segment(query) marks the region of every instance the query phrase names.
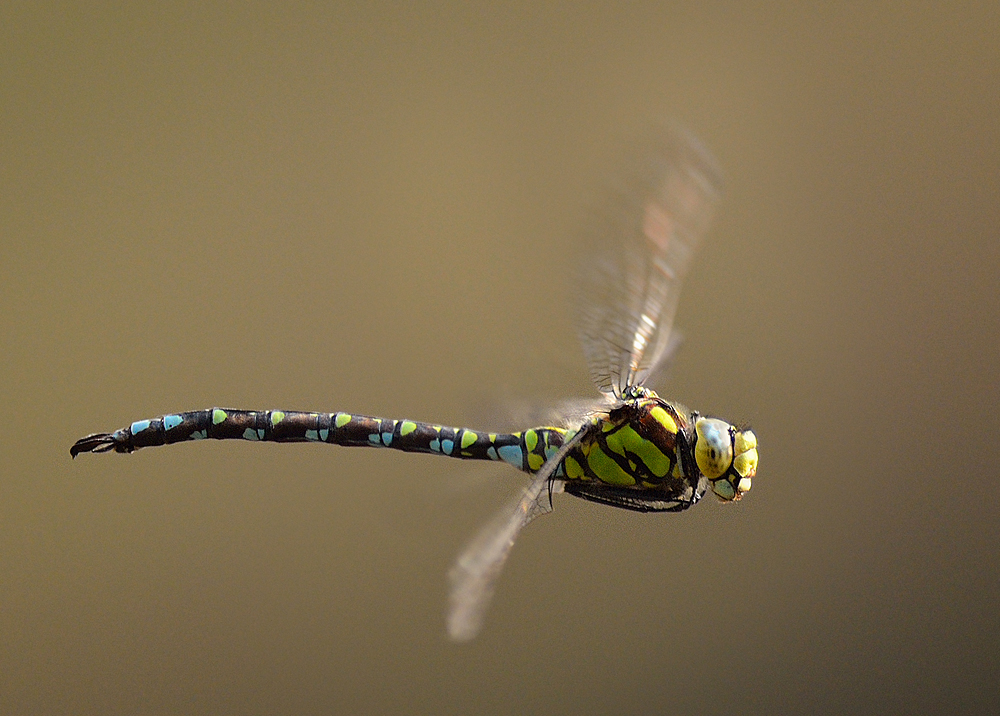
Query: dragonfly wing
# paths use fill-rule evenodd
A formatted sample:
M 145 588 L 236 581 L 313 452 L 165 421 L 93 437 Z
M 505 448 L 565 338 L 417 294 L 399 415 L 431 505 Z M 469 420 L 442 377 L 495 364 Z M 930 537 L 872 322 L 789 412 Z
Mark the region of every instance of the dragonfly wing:
M 684 341 L 684 337 L 678 329 L 672 329 L 667 340 L 666 346 L 642 379 L 640 383 L 651 387 L 659 392 L 659 386 L 664 386 L 669 382 L 678 352 Z
M 478 634 L 504 564 L 520 531 L 538 516 L 552 511 L 550 493 L 562 492 L 562 481 L 551 477 L 565 457 L 582 439 L 589 429 L 585 426 L 561 447 L 539 470 L 513 510 L 504 509 L 485 527 L 460 555 L 449 576 L 451 585 L 447 626 L 450 637 L 457 641 L 469 641 Z
M 719 193 L 718 171 L 710 154 L 693 137 L 678 128 L 657 131 L 657 135 L 632 162 L 634 170 L 615 186 L 610 206 L 592 239 L 600 245 L 587 260 L 580 279 L 581 337 L 593 379 L 602 391 L 620 397 L 627 387 L 641 384 L 669 350 L 671 329 L 681 286 L 697 247 L 710 222 Z
M 494 592 L 497 579 L 520 531 L 537 516 L 552 510 L 548 503 L 547 478 L 540 479 L 536 477 L 518 502 L 513 511 L 505 510 L 483 529 L 461 554 L 451 571 L 450 605 L 447 624 L 450 637 L 457 641 L 469 641 L 477 635 Z

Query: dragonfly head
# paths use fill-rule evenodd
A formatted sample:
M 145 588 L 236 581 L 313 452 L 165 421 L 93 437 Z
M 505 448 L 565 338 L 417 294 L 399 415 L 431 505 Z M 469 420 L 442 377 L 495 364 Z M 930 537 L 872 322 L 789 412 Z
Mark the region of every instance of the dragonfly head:
M 723 501 L 739 500 L 744 493 L 750 490 L 752 479 L 755 475 L 758 461 L 756 437 L 750 429 L 739 430 L 724 421 L 713 418 L 699 418 L 695 424 L 696 437 L 695 456 L 699 470 L 709 481 L 716 496 Z

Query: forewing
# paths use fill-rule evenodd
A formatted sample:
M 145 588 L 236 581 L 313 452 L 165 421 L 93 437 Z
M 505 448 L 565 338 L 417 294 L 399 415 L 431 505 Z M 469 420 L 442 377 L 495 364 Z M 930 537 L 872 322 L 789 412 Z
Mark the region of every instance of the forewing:
M 711 220 L 719 190 L 718 172 L 711 156 L 697 140 L 679 128 L 660 129 L 632 159 L 632 171 L 614 186 L 607 208 L 597 222 L 589 254 L 581 270 L 579 305 L 581 312 L 580 334 L 592 377 L 601 391 L 620 397 L 628 386 L 641 384 L 666 354 L 681 286 L 696 249 Z
M 588 429 L 583 428 L 564 444 L 542 467 L 534 476 L 531 483 L 513 509 L 506 508 L 493 519 L 461 553 L 449 576 L 451 585 L 447 626 L 450 637 L 457 641 L 469 641 L 478 634 L 504 564 L 520 531 L 536 517 L 551 511 L 550 493 L 562 491 L 562 481 L 552 479 L 552 474 L 568 453 L 581 441 Z

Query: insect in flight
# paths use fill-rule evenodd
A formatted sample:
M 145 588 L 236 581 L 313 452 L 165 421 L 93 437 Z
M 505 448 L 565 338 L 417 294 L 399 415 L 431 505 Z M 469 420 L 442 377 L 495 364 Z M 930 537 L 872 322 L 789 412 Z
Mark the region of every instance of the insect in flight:
M 552 511 L 552 493 L 563 492 L 598 503 L 641 512 L 678 512 L 693 506 L 709 489 L 722 501 L 736 501 L 750 489 L 758 461 L 755 433 L 662 399 L 644 383 L 667 362 L 677 340 L 671 330 L 681 285 L 717 200 L 717 173 L 709 153 L 690 135 L 676 128 L 659 132 L 615 189 L 604 220 L 596 226 L 601 249 L 587 255 L 578 283 L 579 333 L 592 376 L 602 396 L 582 409 L 567 412 L 561 425 L 535 427 L 512 433 L 493 433 L 408 420 L 386 419 L 346 412 L 257 411 L 222 408 L 168 414 L 135 422 L 111 433 L 95 433 L 80 439 L 69 449 L 73 457 L 82 452 L 131 452 L 140 448 L 208 438 L 287 442 L 324 442 L 338 445 L 380 447 L 467 459 L 503 461 L 533 476 L 515 508 L 502 513 L 463 551 L 452 570 L 448 630 L 453 639 L 469 640 L 478 632 L 501 570 L 519 532 L 538 515 Z

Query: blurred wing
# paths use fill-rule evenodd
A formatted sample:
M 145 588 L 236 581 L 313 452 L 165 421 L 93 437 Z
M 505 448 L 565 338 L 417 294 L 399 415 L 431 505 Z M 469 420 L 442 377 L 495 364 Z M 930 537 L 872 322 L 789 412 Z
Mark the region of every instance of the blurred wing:
M 456 641 L 467 641 L 473 639 L 481 628 L 484 616 L 494 593 L 497 579 L 520 531 L 537 516 L 551 510 L 548 501 L 547 486 L 548 478 L 535 478 L 532 482 L 512 512 L 503 511 L 468 545 L 450 572 L 451 587 L 449 612 L 447 622 L 449 636 Z
M 615 404 L 610 395 L 603 395 L 595 399 L 594 397 L 557 400 L 547 405 L 541 405 L 534 401 L 509 399 L 503 401 L 503 411 L 512 416 L 517 425 L 554 426 L 575 432 L 593 417 L 600 414 L 606 414 Z M 493 418 L 494 424 L 498 420 Z
M 494 593 L 497 580 L 514 543 L 521 530 L 537 516 L 551 512 L 550 492 L 562 492 L 561 480 L 552 481 L 552 474 L 565 457 L 582 439 L 587 432 L 585 428 L 580 430 L 557 451 L 534 476 L 529 486 L 512 511 L 508 509 L 501 511 L 477 536 L 460 555 L 449 576 L 451 584 L 447 624 L 449 636 L 456 641 L 472 640 L 479 632 L 487 609 Z
M 632 173 L 624 177 L 615 188 L 609 209 L 594 238 L 599 244 L 581 272 L 579 305 L 582 313 L 580 335 L 593 379 L 601 391 L 620 398 L 626 387 L 641 384 L 667 353 L 681 285 L 702 235 L 708 228 L 718 196 L 718 172 L 711 156 L 692 136 L 676 128 L 663 131 L 636 158 Z

